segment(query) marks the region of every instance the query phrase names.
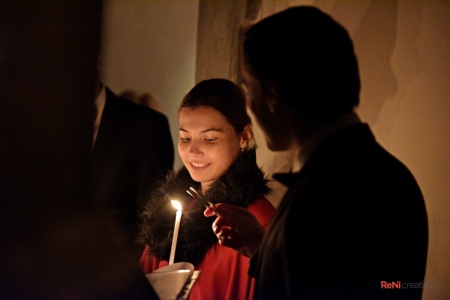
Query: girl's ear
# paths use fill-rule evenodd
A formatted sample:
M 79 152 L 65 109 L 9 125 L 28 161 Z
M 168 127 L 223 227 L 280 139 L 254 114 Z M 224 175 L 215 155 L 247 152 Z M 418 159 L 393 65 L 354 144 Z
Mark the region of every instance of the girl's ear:
M 251 124 L 248 125 L 247 124 L 241 134 L 240 144 L 240 148 L 243 149 L 248 148 L 253 137 L 253 128 Z

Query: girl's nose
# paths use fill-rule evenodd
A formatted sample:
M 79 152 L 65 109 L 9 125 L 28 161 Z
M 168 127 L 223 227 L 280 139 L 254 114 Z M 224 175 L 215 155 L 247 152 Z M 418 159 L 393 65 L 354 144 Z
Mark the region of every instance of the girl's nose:
M 192 141 L 192 142 L 189 149 L 189 154 L 194 155 L 198 155 L 202 153 L 201 148 L 198 143 L 199 142 Z

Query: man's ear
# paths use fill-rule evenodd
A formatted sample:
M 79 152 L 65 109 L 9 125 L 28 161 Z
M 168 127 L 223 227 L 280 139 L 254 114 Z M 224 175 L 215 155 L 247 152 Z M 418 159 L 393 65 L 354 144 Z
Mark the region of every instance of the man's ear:
M 245 148 L 249 147 L 251 141 L 253 137 L 253 128 L 251 124 L 247 125 L 246 125 L 241 135 L 240 146 L 241 149 L 245 149 Z
M 278 84 L 274 82 L 271 80 L 265 80 L 264 83 L 264 92 L 266 95 L 267 102 L 269 109 L 270 113 L 274 113 L 278 110 L 279 106 L 279 91 Z

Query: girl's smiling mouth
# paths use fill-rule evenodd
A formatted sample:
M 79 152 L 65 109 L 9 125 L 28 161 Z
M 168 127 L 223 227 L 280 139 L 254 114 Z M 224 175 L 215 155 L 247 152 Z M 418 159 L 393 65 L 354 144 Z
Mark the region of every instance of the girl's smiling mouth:
M 202 169 L 208 166 L 210 164 L 202 163 L 198 163 L 190 162 L 191 167 L 193 167 L 195 169 Z

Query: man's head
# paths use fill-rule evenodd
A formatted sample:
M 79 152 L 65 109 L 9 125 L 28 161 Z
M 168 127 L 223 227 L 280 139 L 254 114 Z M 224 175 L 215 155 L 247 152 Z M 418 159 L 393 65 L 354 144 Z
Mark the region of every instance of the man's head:
M 290 8 L 261 20 L 246 32 L 243 42 L 243 80 L 249 95 L 249 105 L 266 135 L 269 147 L 273 150 L 286 150 L 287 142 L 281 141 L 281 134 L 276 142 L 276 132 L 294 126 L 296 131 L 306 128 L 319 128 L 347 113 L 359 104 L 360 81 L 357 62 L 352 42 L 346 30 L 328 15 L 316 8 L 307 6 Z M 282 116 L 277 111 L 288 114 L 289 118 L 278 118 Z

